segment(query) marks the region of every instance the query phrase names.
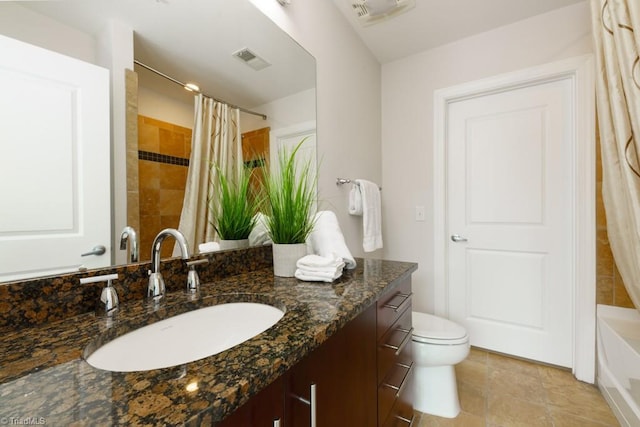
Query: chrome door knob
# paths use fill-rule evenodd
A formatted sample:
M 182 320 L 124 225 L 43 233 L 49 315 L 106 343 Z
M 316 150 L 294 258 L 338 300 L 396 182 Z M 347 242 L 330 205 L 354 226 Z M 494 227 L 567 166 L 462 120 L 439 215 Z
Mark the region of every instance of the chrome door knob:
M 464 237 L 457 234 L 453 234 L 455 235 L 451 235 L 451 240 L 454 242 L 467 242 L 468 240 L 468 239 Z

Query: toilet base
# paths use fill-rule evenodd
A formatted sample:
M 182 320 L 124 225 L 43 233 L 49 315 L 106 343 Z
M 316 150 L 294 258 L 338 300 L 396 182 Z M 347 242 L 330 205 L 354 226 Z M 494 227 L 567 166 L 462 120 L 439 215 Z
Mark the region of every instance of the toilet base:
M 460 413 L 460 407 L 457 389 L 455 371 L 453 365 L 431 367 L 427 366 L 420 366 L 415 368 L 414 375 L 414 409 L 421 412 L 441 417 L 450 418 L 454 418 Z

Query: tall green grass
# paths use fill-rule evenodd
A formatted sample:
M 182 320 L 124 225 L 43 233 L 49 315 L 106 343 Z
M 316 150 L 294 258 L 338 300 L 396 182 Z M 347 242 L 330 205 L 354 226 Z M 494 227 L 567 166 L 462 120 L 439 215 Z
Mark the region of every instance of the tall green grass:
M 224 172 L 217 168 L 218 189 L 217 193 L 218 203 L 212 203 L 211 206 L 213 214 L 213 225 L 220 238 L 224 240 L 238 240 L 247 239 L 255 224 L 255 214 L 257 210 L 257 201 L 255 195 L 250 194 L 250 178 L 251 170 L 243 166 L 243 170 L 239 173 L 237 177 L 227 177 Z
M 279 244 L 289 244 L 304 243 L 313 229 L 314 221 L 312 216 L 315 203 L 316 176 L 312 176 L 312 166 L 310 160 L 299 165 L 296 159 L 296 154 L 307 138 L 303 138 L 291 152 L 284 150 L 280 151 L 278 161 L 279 170 L 271 170 L 264 176 L 265 204 L 268 215 L 266 222 L 268 232 L 273 242 Z

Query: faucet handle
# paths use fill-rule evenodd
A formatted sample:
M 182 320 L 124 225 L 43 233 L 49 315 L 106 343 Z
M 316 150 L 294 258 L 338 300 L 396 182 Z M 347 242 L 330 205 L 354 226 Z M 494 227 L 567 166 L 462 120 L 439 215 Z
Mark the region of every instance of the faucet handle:
M 196 270 L 195 271 L 195 266 L 198 265 L 208 264 L 210 260 L 206 259 L 192 260 L 194 261 L 187 261 L 186 264 L 189 268 L 187 276 L 187 293 L 194 294 L 199 292 L 200 284 L 200 280 Z
M 119 301 L 116 289 L 112 285 L 112 280 L 118 279 L 118 274 L 110 274 L 108 275 L 103 275 L 83 278 L 79 279 L 81 284 L 86 284 L 106 281 L 107 285 L 102 290 L 100 298 L 98 302 L 98 307 L 96 311 L 100 315 L 105 315 L 109 317 L 113 316 L 119 308 Z

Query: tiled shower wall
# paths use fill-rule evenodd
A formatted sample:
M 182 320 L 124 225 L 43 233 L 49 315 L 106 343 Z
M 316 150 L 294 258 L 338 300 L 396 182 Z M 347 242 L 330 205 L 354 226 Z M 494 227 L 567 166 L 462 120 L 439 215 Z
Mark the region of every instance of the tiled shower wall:
M 183 203 L 188 167 L 188 161 L 191 149 L 191 129 L 139 115 L 138 120 L 138 163 L 140 210 L 140 261 L 150 260 L 151 247 L 153 240 L 160 230 L 167 228 L 178 228 Z M 173 245 L 163 245 L 161 257 L 171 257 Z
M 597 243 L 596 252 L 596 264 L 597 292 L 596 299 L 598 304 L 602 304 L 613 305 L 623 307 L 634 307 L 625 287 L 612 255 L 608 239 L 606 227 L 606 218 L 602 196 L 602 166 L 600 150 L 600 142 L 598 137 L 596 151 L 596 229 Z

